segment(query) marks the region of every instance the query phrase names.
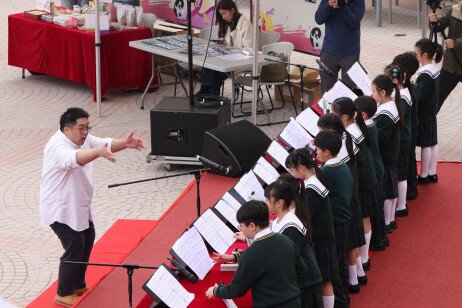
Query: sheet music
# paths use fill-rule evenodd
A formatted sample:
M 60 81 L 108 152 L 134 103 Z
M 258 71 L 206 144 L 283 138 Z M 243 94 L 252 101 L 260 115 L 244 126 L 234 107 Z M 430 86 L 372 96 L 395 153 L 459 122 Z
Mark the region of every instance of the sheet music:
M 311 108 L 307 108 L 296 117 L 296 121 L 312 135 L 313 137 L 317 135 L 319 131 L 317 124 L 319 117 Z
M 241 206 L 241 203 L 234 198 L 229 192 L 227 192 L 223 195 L 222 199 L 228 204 L 237 212 Z
M 331 104 L 333 103 L 335 99 L 342 97 L 347 97 L 353 100 L 357 99 L 357 95 L 348 88 L 343 82 L 339 81 L 337 81 L 332 88 L 323 95 L 323 98 L 329 102 Z
M 357 86 L 357 87 L 363 91 L 364 95 L 369 96 L 372 94 L 371 83 L 371 81 L 368 76 L 366 72 L 359 62 L 355 62 L 355 64 L 349 69 L 347 73 L 348 75 Z
M 194 227 L 184 233 L 175 243 L 172 247 L 176 254 L 180 257 L 182 261 L 186 263 L 189 268 L 197 275 L 199 279 L 203 280 L 203 279 L 213 266 L 213 262 L 209 255 L 207 248 L 198 230 Z
M 257 163 L 253 169 L 253 172 L 261 178 L 267 184 L 274 183 L 272 182 L 276 181 L 279 176 L 279 174 L 275 168 L 264 158 L 260 157 Z
M 282 139 L 288 143 L 295 149 L 302 148 L 310 144 L 313 138 L 295 119 L 291 117 L 289 122 L 280 135 Z
M 169 307 L 179 307 L 177 308 L 187 307 L 192 301 L 195 297 L 194 293 L 189 293 L 179 282 L 167 269 L 165 265 L 161 265 L 150 279 L 146 284 L 147 287 Z
M 210 245 L 213 249 L 219 253 L 225 253 L 228 249 L 235 241 L 234 233 L 209 209 L 204 213 L 194 222 L 194 226 L 200 233 Z
M 236 215 L 237 211 L 230 205 L 222 199 L 215 205 L 215 209 L 219 211 L 224 217 L 230 223 L 237 229 L 239 229 L 239 223 L 237 222 Z
M 285 166 L 285 161 L 287 157 L 289 154 L 278 142 L 273 140 L 270 146 L 267 151 L 268 154 L 273 158 L 282 166 L 287 169 Z
M 257 199 L 263 201 L 265 200 L 263 187 L 258 180 L 253 171 L 249 171 L 249 172 L 242 176 L 238 183 L 234 186 L 234 190 L 240 194 L 247 202 L 253 199 Z

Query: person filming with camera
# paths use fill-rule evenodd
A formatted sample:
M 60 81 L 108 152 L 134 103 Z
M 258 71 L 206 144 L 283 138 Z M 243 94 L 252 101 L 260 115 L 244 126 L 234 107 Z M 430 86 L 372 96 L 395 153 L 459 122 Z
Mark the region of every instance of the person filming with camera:
M 440 72 L 439 79 L 438 110 L 440 110 L 444 102 L 457 85 L 458 83 L 462 82 L 462 0 L 457 3 L 446 8 L 444 17 L 438 17 L 438 13 L 433 12 L 429 14 L 429 20 L 436 33 L 437 32 L 442 32 L 448 27 L 448 36 L 442 41 L 446 48 L 444 52 L 442 68 Z
M 325 35 L 322 50 L 320 56 L 320 60 L 333 72 L 332 76 L 325 72 L 321 72 L 321 77 L 322 91 L 324 92 L 330 89 L 334 85 L 337 80 L 340 68 L 342 72 L 342 79 L 348 86 L 353 87 L 353 83 L 349 78 L 346 73 L 356 61 L 359 61 L 360 49 L 360 24 L 365 12 L 365 0 L 322 0 L 315 14 L 315 20 L 318 25 L 325 24 Z

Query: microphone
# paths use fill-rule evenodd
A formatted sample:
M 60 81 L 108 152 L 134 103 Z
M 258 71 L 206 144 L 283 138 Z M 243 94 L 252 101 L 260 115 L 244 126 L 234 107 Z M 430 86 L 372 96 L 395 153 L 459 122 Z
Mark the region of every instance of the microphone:
M 318 64 L 322 71 L 329 75 L 330 76 L 334 77 L 334 74 L 331 69 L 330 69 L 322 62 L 318 59 L 315 60 L 317 64 Z
M 192 274 L 182 266 L 177 261 L 173 259 L 167 258 L 177 269 L 181 275 L 182 275 L 190 282 L 194 284 L 195 283 L 199 280 L 198 279 L 195 275 Z
M 229 174 L 230 170 L 231 170 L 231 166 L 225 167 L 214 162 L 202 156 L 198 155 L 196 155 L 197 159 L 204 164 L 204 163 L 211 166 L 213 168 L 225 173 L 225 174 Z

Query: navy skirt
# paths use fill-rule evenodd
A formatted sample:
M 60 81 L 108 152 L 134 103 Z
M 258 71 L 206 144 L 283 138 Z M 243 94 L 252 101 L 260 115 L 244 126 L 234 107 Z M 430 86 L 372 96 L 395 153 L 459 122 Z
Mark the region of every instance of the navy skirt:
M 362 190 L 358 191 L 359 200 L 361 207 L 361 213 L 363 218 L 370 217 L 370 216 L 375 214 L 376 213 L 377 205 L 377 200 L 378 200 L 375 187 L 374 186 L 369 189 Z
M 407 180 L 408 174 L 409 164 L 410 162 L 409 147 L 400 148 L 400 149 L 397 164 L 397 181 L 403 181 Z
M 383 182 L 383 188 L 382 186 L 383 192 L 383 199 L 394 199 L 398 197 L 397 178 L 397 172 L 396 167 L 392 167 L 390 168 L 386 168 L 384 173 Z
M 417 139 L 417 145 L 420 147 L 428 147 L 436 145 L 438 143 L 437 132 L 437 120 L 436 115 L 426 118 L 419 118 L 418 132 Z

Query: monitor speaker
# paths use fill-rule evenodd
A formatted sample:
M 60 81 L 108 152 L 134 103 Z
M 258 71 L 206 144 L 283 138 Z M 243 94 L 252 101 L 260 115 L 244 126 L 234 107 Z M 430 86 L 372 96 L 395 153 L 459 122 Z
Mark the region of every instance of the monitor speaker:
M 252 168 L 257 161 L 265 152 L 271 143 L 271 139 L 261 130 L 250 122 L 243 120 L 232 124 L 207 131 L 204 136 L 202 152 L 202 156 L 226 168 L 230 167 L 228 174 L 224 174 L 224 172 L 212 168 L 212 172 L 232 177 L 238 176 Z

